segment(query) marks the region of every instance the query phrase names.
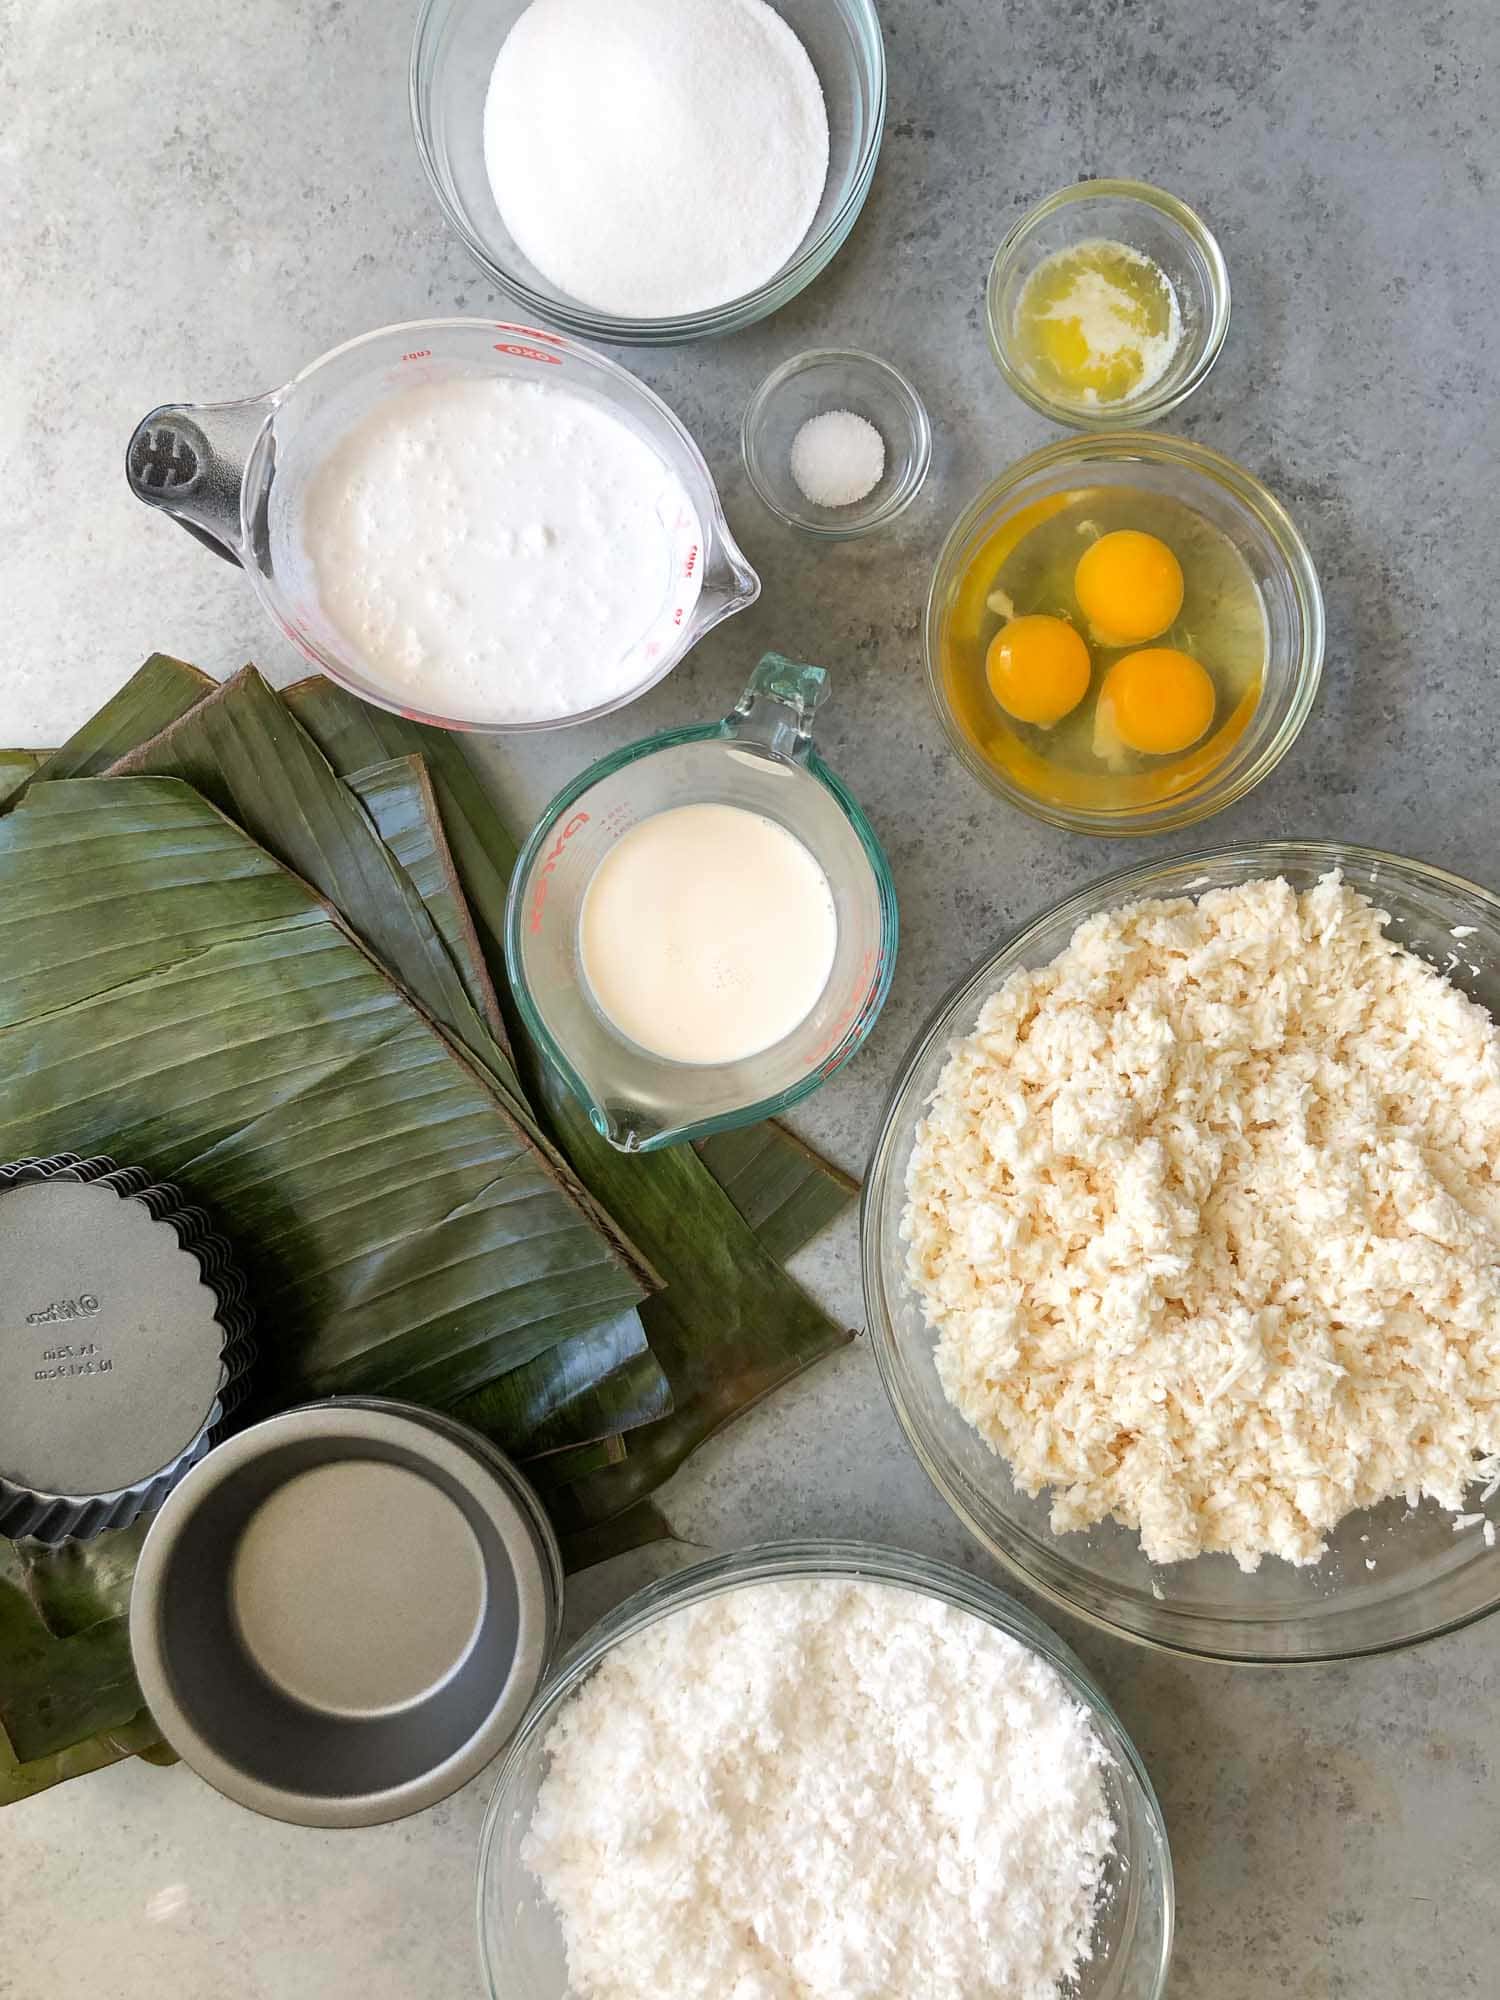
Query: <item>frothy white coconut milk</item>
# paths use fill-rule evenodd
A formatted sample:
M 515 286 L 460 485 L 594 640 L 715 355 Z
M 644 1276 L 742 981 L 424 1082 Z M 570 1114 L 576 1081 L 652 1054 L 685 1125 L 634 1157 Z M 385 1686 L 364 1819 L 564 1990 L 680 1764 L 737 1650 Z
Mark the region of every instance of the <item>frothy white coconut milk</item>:
M 699 541 L 695 512 L 680 481 L 648 443 L 617 416 L 560 386 L 498 377 L 423 384 L 384 399 L 335 445 L 310 480 L 300 529 L 322 611 L 379 686 L 398 700 L 443 718 L 500 725 L 559 720 L 618 700 L 652 677 L 698 592 L 701 564 L 684 571 L 679 552 Z

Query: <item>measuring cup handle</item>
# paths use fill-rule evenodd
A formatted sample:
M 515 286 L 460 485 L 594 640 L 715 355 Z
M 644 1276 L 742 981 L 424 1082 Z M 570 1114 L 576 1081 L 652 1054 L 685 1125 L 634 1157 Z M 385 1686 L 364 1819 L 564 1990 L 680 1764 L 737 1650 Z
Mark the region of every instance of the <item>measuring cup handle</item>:
M 272 399 L 263 397 L 240 402 L 211 405 L 162 405 L 139 423 L 126 450 L 126 477 L 135 498 L 168 514 L 208 548 L 233 563 L 245 563 L 246 551 L 241 522 L 241 489 L 250 454 L 273 407 Z
M 723 725 L 723 734 L 730 739 L 756 743 L 796 763 L 805 762 L 811 750 L 815 712 L 828 693 L 828 672 L 820 666 L 796 662 L 770 651 L 763 656 L 738 703 Z

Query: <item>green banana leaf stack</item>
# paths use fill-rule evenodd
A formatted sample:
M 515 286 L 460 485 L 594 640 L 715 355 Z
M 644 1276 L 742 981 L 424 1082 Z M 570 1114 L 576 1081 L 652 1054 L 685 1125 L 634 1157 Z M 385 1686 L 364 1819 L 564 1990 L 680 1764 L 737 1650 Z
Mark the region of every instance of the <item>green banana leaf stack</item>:
M 616 1154 L 536 1056 L 512 1017 L 503 974 L 503 910 L 516 847 L 456 738 L 366 707 L 322 679 L 276 694 L 251 667 L 222 687 L 183 663 L 158 654 L 62 749 L 47 756 L 0 751 L 0 1160 L 64 1151 L 105 1152 L 181 1183 L 215 1212 L 251 1278 L 259 1323 L 258 1413 L 336 1392 L 388 1393 L 454 1412 L 516 1457 L 540 1490 L 574 1568 L 667 1532 L 651 1496 L 695 1447 L 750 1405 L 849 1337 L 787 1276 L 783 1261 L 849 1203 L 857 1187 L 773 1123 L 640 1158 Z M 141 1701 L 126 1640 L 130 1582 L 145 1526 L 58 1551 L 0 1540 L 0 1805 L 131 1754 L 170 1760 Z

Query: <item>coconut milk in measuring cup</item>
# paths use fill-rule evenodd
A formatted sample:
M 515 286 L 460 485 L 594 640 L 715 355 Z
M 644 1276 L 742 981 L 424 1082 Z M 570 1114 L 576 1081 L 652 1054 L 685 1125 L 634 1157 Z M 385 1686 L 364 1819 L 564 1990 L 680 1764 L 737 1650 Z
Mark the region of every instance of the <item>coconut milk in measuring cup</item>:
M 543 1052 L 607 1139 L 623 1151 L 650 1150 L 773 1115 L 807 1095 L 855 1052 L 869 1032 L 888 992 L 897 946 L 896 898 L 886 858 L 861 809 L 812 748 L 813 714 L 828 690 L 825 670 L 767 654 L 733 712 L 721 723 L 672 731 L 638 742 L 593 766 L 555 799 L 532 834 L 513 873 L 505 924 L 507 968 L 518 1007 Z
M 361 698 L 424 723 L 498 734 L 588 720 L 622 706 L 660 681 L 703 633 L 756 598 L 760 584 L 733 541 L 701 453 L 673 413 L 628 371 L 565 336 L 504 323 L 461 319 L 407 323 L 368 334 L 322 357 L 284 387 L 240 403 L 162 406 L 138 425 L 126 457 L 131 490 L 245 569 L 269 616 L 317 668 Z

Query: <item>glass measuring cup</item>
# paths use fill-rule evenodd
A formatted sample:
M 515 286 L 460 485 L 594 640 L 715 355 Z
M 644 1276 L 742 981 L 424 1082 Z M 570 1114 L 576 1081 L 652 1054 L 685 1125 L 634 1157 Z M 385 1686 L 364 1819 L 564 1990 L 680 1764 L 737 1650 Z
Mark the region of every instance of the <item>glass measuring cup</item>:
M 668 407 L 628 371 L 564 335 L 502 322 L 450 319 L 405 323 L 370 332 L 320 357 L 282 388 L 235 403 L 160 406 L 138 424 L 127 451 L 127 479 L 137 499 L 172 516 L 207 547 L 244 567 L 267 614 L 315 667 L 357 696 L 387 710 L 445 728 L 507 734 L 587 721 L 623 706 L 662 680 L 705 632 L 757 598 L 760 584 L 729 531 L 710 473 L 690 434 Z M 621 660 L 640 669 L 624 695 L 576 714 L 512 724 L 429 712 L 401 698 L 324 614 L 302 536 L 302 513 L 310 478 L 331 449 L 382 400 L 414 386 L 496 376 L 558 384 L 622 419 L 647 442 L 690 502 L 673 501 L 658 610 Z
M 506 962 L 512 989 L 524 1021 L 543 1052 L 585 1106 L 600 1133 L 623 1152 L 652 1150 L 774 1115 L 812 1092 L 863 1044 L 884 1002 L 894 968 L 898 931 L 895 890 L 882 848 L 858 805 L 812 747 L 813 714 L 828 690 L 826 671 L 766 654 L 734 710 L 720 723 L 667 731 L 629 746 L 593 765 L 554 799 L 527 842 L 513 872 L 506 914 Z M 742 1061 L 719 1065 L 672 1062 L 639 1048 L 610 1024 L 591 997 L 581 961 L 580 919 L 585 893 L 605 854 L 637 823 L 666 809 L 703 802 L 738 806 L 778 822 L 801 841 L 822 867 L 833 895 L 838 923 L 834 966 L 813 1011 L 783 1040 Z

